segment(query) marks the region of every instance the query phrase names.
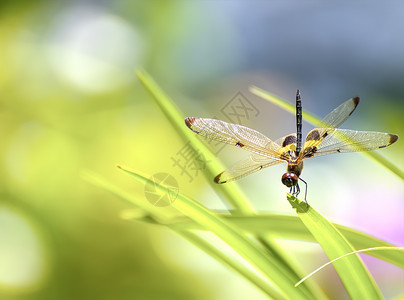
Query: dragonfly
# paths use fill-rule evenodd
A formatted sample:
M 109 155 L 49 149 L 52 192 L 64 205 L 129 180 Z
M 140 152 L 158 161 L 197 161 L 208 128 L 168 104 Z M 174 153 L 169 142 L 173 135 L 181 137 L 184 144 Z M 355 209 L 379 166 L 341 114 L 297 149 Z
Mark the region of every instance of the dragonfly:
M 186 126 L 196 133 L 209 139 L 236 146 L 251 152 L 250 156 L 246 157 L 215 177 L 214 182 L 221 184 L 238 179 L 268 167 L 287 162 L 286 172 L 281 176 L 281 182 L 290 189 L 290 193 L 296 197 L 300 194 L 299 180 L 305 184 L 305 202 L 307 195 L 307 182 L 300 177 L 303 169 L 303 163 L 305 159 L 328 154 L 374 150 L 387 147 L 397 141 L 398 136 L 394 134 L 370 131 L 362 131 L 343 129 L 337 129 L 353 112 L 359 104 L 359 97 L 352 98 L 343 103 L 327 115 L 321 122 L 321 127 L 312 129 L 307 135 L 303 144 L 302 137 L 302 108 L 300 90 L 296 92 L 296 133 L 290 134 L 273 141 L 258 131 L 241 125 L 228 123 L 220 120 L 207 118 L 187 117 L 185 121 Z

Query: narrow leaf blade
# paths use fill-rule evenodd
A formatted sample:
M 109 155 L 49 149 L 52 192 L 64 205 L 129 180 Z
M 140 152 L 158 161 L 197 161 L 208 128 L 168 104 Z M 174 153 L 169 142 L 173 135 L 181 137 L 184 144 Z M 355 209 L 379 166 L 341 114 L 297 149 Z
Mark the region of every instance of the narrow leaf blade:
M 299 217 L 323 249 L 330 260 L 342 256 L 355 250 L 343 235 L 326 219 L 306 203 L 288 194 L 288 200 L 295 209 Z M 347 291 L 352 299 L 382 299 L 381 294 L 372 277 L 357 255 L 352 255 L 342 260 L 336 261 L 333 264 L 337 272 Z
M 213 178 L 225 169 L 225 168 L 204 143 L 201 142 L 197 137 L 195 133 L 188 129 L 184 122 L 184 114 L 176 107 L 174 103 L 163 91 L 146 71 L 142 70 L 143 71 L 137 71 L 136 73 L 141 83 L 151 96 L 154 101 L 158 106 L 170 122 L 178 134 L 185 140 L 190 142 L 193 147 L 199 151 L 204 157 L 209 162 L 204 170 L 204 174 L 210 184 L 213 186 Z M 254 208 L 237 184 L 220 185 L 220 189 L 215 187 L 215 191 L 223 196 L 236 210 L 240 210 L 240 213 L 245 214 L 251 214 L 254 212 Z
M 192 199 L 180 193 L 179 193 L 176 201 L 171 205 L 176 209 L 206 229 L 213 233 L 227 244 L 243 258 L 247 262 L 251 264 L 255 269 L 258 272 L 278 288 L 279 292 L 283 293 L 283 297 L 289 297 L 293 299 L 310 299 L 314 298 L 307 288 L 301 288 L 293 289 L 295 282 L 299 280 L 292 280 L 297 277 L 292 274 L 274 257 L 266 254 L 263 248 L 259 247 L 257 243 L 243 235 L 239 229 L 229 224 L 225 219 L 221 218 Z M 149 182 L 148 178 L 138 172 L 131 171 L 123 168 L 121 169 L 132 176 L 141 183 L 145 184 Z M 158 184 L 154 183 L 155 186 L 162 191 L 168 192 L 167 188 Z M 279 293 L 274 290 L 272 297 L 279 298 Z
M 268 235 L 278 238 L 308 241 L 315 241 L 314 237 L 304 225 L 300 218 L 295 216 L 272 214 L 261 214 L 254 216 L 234 216 L 227 214 L 222 214 L 222 217 L 226 219 L 229 223 L 233 224 L 250 234 L 263 236 Z M 355 249 L 361 249 L 375 247 L 395 247 L 393 245 L 363 232 L 338 224 L 332 224 L 342 233 Z M 399 253 L 392 251 L 375 251 L 368 254 L 404 269 L 404 261 L 402 257 Z M 189 230 L 203 230 L 200 226 L 188 218 L 177 218 L 169 225 L 172 227 L 180 227 Z

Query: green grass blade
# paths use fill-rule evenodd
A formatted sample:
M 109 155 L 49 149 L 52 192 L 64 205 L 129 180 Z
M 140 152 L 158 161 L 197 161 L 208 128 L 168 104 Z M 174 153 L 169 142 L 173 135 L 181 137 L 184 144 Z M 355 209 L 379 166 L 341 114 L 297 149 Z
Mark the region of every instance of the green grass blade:
M 278 260 L 284 264 L 284 268 L 286 268 L 291 274 L 295 274 L 299 277 L 299 274 L 306 274 L 300 267 L 300 261 L 295 258 L 291 261 L 290 255 L 290 251 L 286 251 L 276 243 L 272 243 L 268 246 L 268 240 L 271 241 L 274 239 L 274 236 L 266 234 L 267 235 L 263 234 L 259 235 L 255 235 L 256 239 L 264 246 L 267 251 L 269 255 L 273 256 L 274 259 Z M 317 282 L 313 281 L 306 281 L 305 283 L 310 291 L 313 295 L 313 299 L 328 299 L 324 291 Z M 285 261 L 289 264 L 284 263 Z M 298 265 L 299 267 L 294 268 Z
M 404 248 L 402 247 L 374 247 L 372 248 L 362 249 L 353 251 L 330 261 L 317 268 L 317 269 L 307 275 L 298 282 L 297 282 L 295 286 L 297 286 L 320 271 L 334 262 L 350 255 L 356 254 L 359 253 L 364 253 L 376 251 L 396 251 L 403 252 L 404 254 Z M 404 258 L 404 256 L 401 257 Z
M 294 115 L 296 114 L 296 107 L 288 102 L 284 100 L 279 98 L 272 94 L 266 91 L 255 86 L 251 86 L 249 90 L 252 93 L 280 107 L 286 111 Z M 303 112 L 302 116 L 304 120 L 313 125 L 316 127 L 321 127 L 323 124 L 320 119 L 313 115 L 303 110 Z
M 289 270 L 285 270 L 284 265 L 272 257 L 266 254 L 264 249 L 255 242 L 241 233 L 240 229 L 230 225 L 226 220 L 216 215 L 197 202 L 179 192 L 177 199 L 171 206 L 207 230 L 213 233 L 227 244 L 247 262 L 252 265 L 257 272 L 277 287 L 279 291 L 275 291 L 271 297 L 279 298 L 277 293 L 281 292 L 283 298 L 294 299 L 313 299 L 313 295 L 307 288 L 295 288 L 294 285 L 299 279 L 292 281 L 297 276 L 290 274 Z M 168 192 L 167 188 L 150 181 L 146 176 L 125 169 L 121 169 L 131 175 L 138 181 L 143 184 L 154 184 L 157 189 L 164 193 Z
M 288 200 L 295 209 L 299 217 L 320 245 L 330 260 L 342 256 L 355 250 L 343 235 L 326 219 L 306 203 L 288 194 Z M 381 294 L 371 275 L 367 270 L 360 259 L 357 255 L 351 255 L 342 260 L 334 262 L 333 265 L 352 300 L 353 299 L 382 299 Z
M 213 245 L 200 238 L 192 232 L 179 230 L 174 231 L 192 243 L 200 249 L 224 265 L 232 269 L 238 273 L 243 276 L 269 296 L 273 298 L 283 298 L 280 294 L 273 290 L 273 289 L 268 283 L 268 282 L 245 266 L 226 254 L 220 251 Z
M 279 98 L 264 90 L 254 86 L 250 87 L 250 92 L 274 104 L 295 115 L 295 106 L 291 104 L 286 101 Z M 373 151 L 360 152 L 373 159 L 398 176 L 402 179 L 404 179 L 404 171 L 400 169 L 394 164 L 389 161 L 382 156 L 377 153 Z M 303 111 L 303 119 L 316 127 L 322 127 L 321 119 L 307 112 Z
M 157 223 L 165 224 L 166 223 L 171 223 L 172 221 L 162 210 L 157 207 L 151 205 L 146 201 L 142 200 L 139 198 L 132 198 L 130 193 L 126 192 L 114 185 L 110 183 L 99 175 L 89 170 L 82 171 L 81 177 L 88 182 L 94 185 L 102 188 L 114 194 L 120 198 L 125 200 L 128 199 L 132 199 L 131 203 L 142 210 L 147 219 L 148 216 L 152 216 L 153 220 Z
M 274 214 L 262 214 L 254 216 L 232 216 L 227 214 L 221 216 L 230 223 L 233 224 L 245 232 L 250 234 L 263 236 L 270 235 L 276 238 L 280 238 L 307 241 L 315 241 L 314 237 L 304 225 L 300 218 L 295 216 L 280 215 Z M 359 249 L 375 247 L 395 247 L 391 244 L 367 234 L 338 224 L 332 224 L 342 233 L 355 249 Z M 390 251 L 386 252 L 371 252 L 368 254 L 404 269 L 404 261 L 399 253 Z M 188 218 L 182 218 L 172 220 L 171 228 L 178 227 L 189 230 L 203 230 L 203 228 Z
M 141 71 L 137 71 L 136 73 L 141 83 L 151 96 L 154 101 L 158 106 L 172 125 L 176 131 L 184 140 L 189 141 L 193 147 L 202 153 L 206 160 L 210 162 L 204 170 L 204 174 L 211 185 L 213 185 L 213 178 L 225 169 L 225 168 L 218 160 L 203 142 L 202 142 L 197 138 L 196 134 L 187 128 L 184 122 L 184 114 L 178 109 L 170 98 L 169 98 L 148 73 L 143 70 Z M 215 187 L 215 191 L 219 193 L 236 209 L 236 213 L 251 214 L 254 212 L 254 208 L 237 184 L 221 185 L 219 189 Z
M 265 280 L 255 272 L 236 261 L 232 258 L 225 254 L 215 247 L 188 230 L 177 227 L 170 227 L 171 223 L 162 209 L 152 206 L 141 197 L 128 193 L 116 186 L 110 183 L 97 174 L 90 171 L 85 171 L 82 175 L 83 179 L 94 185 L 102 188 L 143 210 L 146 216 L 143 218 L 135 218 L 141 220 L 146 220 L 155 224 L 166 226 L 189 241 L 209 255 L 220 262 L 236 271 L 247 279 L 269 296 L 275 299 L 279 299 L 283 297 L 278 293 L 267 280 Z

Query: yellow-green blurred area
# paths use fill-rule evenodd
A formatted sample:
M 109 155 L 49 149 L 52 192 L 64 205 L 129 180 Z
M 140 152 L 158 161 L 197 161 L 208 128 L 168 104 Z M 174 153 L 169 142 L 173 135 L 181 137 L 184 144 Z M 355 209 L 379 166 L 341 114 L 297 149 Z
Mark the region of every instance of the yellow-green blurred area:
M 157 1 L 7 1 L 0 4 L 0 294 L 0 299 L 247 299 L 266 299 L 263 294 L 240 276 L 227 269 L 166 228 L 127 219 L 134 208 L 115 196 L 83 180 L 82 171 L 91 170 L 145 201 L 144 187 L 115 167 L 121 164 L 148 174 L 169 173 L 177 180 L 180 190 L 212 209 L 229 209 L 217 196 L 200 170 L 183 168 L 174 162 L 184 157 L 187 141 L 180 138 L 140 84 L 134 71 L 140 68 L 147 70 L 186 116 L 214 117 L 256 129 L 274 140 L 295 131 L 295 117 L 249 93 L 248 86 L 256 85 L 293 102 L 297 87 L 302 91 L 303 108 L 322 117 L 347 99 L 360 94 L 362 102 L 343 128 L 389 132 L 401 135 L 397 143 L 378 152 L 403 170 L 404 106 L 404 40 L 402 36 L 404 4 L 398 1 L 385 4 L 365 3 L 326 4 L 313 1 L 278 3 L 259 1 Z M 332 221 L 360 230 L 397 245 L 404 246 L 404 187 L 400 177 L 358 153 L 322 157 L 307 162 L 302 177 L 309 183 L 308 202 Z M 294 214 L 285 197 L 286 188 L 279 181 L 285 166 L 275 166 L 240 180 L 240 184 L 258 211 L 286 214 Z M 403 294 L 404 272 L 386 263 L 366 257 L 365 261 L 387 299 Z M 316 244 L 279 240 L 299 261 L 303 257 L 307 273 L 328 260 Z M 317 278 L 323 288 L 337 299 L 347 297 L 334 271 L 329 267 Z M 227 166 L 247 155 L 242 150 L 210 145 Z M 304 123 L 304 134 L 312 128 Z M 169 214 L 173 213 L 169 207 L 161 207 Z

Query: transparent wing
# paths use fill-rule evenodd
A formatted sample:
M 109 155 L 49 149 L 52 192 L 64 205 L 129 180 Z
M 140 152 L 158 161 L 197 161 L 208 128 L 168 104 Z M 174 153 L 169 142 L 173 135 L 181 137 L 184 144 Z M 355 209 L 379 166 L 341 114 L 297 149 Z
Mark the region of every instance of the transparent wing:
M 386 147 L 392 144 L 398 139 L 397 135 L 387 133 L 368 131 L 359 131 L 343 129 L 333 129 L 321 140 L 314 139 L 305 142 L 305 147 L 303 151 L 303 158 L 312 157 L 327 154 L 373 150 Z M 311 131 L 320 130 L 318 129 L 314 129 Z
M 336 128 L 340 126 L 353 112 L 359 103 L 359 97 L 355 97 L 350 99 L 343 103 L 331 112 L 325 117 L 323 118 L 321 122 L 323 123 L 322 127 L 327 128 Z
M 229 181 L 236 180 L 240 178 L 260 170 L 267 167 L 275 165 L 286 161 L 274 159 L 269 157 L 262 156 L 258 154 L 251 154 L 250 156 L 238 162 L 228 169 L 217 175 L 214 180 L 217 183 L 225 183 Z
M 359 97 L 355 97 L 350 99 L 343 103 L 331 112 L 325 117 L 321 121 L 323 127 L 314 129 L 310 131 L 306 138 L 305 142 L 316 139 L 316 140 L 320 141 L 329 134 L 333 131 L 333 129 L 338 127 L 351 115 L 359 103 Z M 307 146 L 304 144 L 303 148 Z
M 192 130 L 198 134 L 207 138 L 229 144 L 236 146 L 261 155 L 281 160 L 280 155 L 280 149 L 281 147 L 265 136 L 257 131 L 237 124 L 232 124 L 222 121 L 214 119 L 200 118 L 189 117 L 185 119 L 186 125 Z
M 353 112 L 359 103 L 359 97 L 349 99 L 336 108 L 325 117 L 323 118 L 321 122 L 323 126 L 322 128 L 315 128 L 308 133 L 304 142 L 303 149 L 299 154 L 298 160 L 302 160 L 304 158 L 312 157 L 318 149 L 319 145 L 322 144 L 324 139 L 331 136 L 335 132 L 335 128 L 341 125 Z

